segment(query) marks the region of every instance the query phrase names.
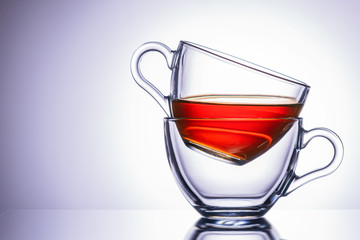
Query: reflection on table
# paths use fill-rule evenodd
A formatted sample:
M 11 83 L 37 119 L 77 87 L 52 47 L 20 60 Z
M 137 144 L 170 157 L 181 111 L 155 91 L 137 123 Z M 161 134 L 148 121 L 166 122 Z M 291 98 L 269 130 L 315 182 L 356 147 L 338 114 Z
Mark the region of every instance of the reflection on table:
M 244 240 L 280 240 L 279 236 L 275 230 L 265 218 L 254 219 L 250 220 L 217 220 L 201 218 L 194 226 L 191 230 L 185 240 L 231 240 L 235 239 Z
M 334 240 L 343 239 L 357 239 L 360 234 L 360 230 L 358 220 L 360 216 L 360 210 L 272 210 L 263 218 L 251 221 L 220 221 L 204 219 L 192 209 L 186 210 L 72 210 L 10 210 L 0 213 L 0 239 L 21 240 L 43 240 L 47 239 L 58 240 L 102 239 L 106 240 L 135 239 L 160 240 L 164 239 L 179 240 L 215 240 L 219 239 L 224 240 L 276 240 L 285 239 L 289 240 L 320 239 Z

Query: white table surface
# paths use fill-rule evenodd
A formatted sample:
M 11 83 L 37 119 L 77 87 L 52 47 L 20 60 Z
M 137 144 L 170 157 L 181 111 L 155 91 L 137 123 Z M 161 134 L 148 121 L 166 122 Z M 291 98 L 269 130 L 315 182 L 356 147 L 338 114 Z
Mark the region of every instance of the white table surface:
M 201 217 L 194 209 L 185 210 L 76 210 L 72 209 L 26 210 L 6 210 L 0 214 L 0 240 L 43 240 L 47 239 L 56 240 L 103 239 L 101 240 L 140 239 L 157 240 L 168 239 L 175 240 L 186 239 L 196 223 Z M 264 217 L 279 235 L 278 239 L 295 240 L 305 240 L 320 239 L 333 240 L 360 239 L 360 210 L 272 210 Z M 247 239 L 260 239 L 247 237 L 241 232 L 237 235 L 235 230 L 230 238 L 228 236 L 212 238 L 200 238 L 202 239 Z

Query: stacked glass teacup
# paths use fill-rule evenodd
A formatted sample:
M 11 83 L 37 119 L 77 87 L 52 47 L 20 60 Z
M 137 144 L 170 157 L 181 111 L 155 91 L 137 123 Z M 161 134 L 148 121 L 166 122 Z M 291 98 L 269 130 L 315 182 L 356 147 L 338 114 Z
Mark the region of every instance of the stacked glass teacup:
M 236 218 L 245 219 L 262 217 L 281 196 L 285 196 L 305 183 L 334 172 L 340 164 L 343 156 L 343 146 L 339 137 L 333 131 L 323 128 L 318 128 L 307 131 L 302 128 L 303 119 L 299 117 L 310 87 L 304 83 L 289 77 L 243 60 L 197 44 L 181 41 L 177 50 L 173 51 L 163 44 L 156 42 L 145 43 L 136 50 L 131 60 L 131 70 L 135 81 L 155 99 L 167 114 L 164 120 L 166 149 L 171 169 L 182 192 L 192 206 L 205 217 L 219 219 L 231 219 Z M 299 152 L 315 137 L 323 137 L 330 141 L 334 149 L 333 157 L 327 166 L 299 176 L 295 172 Z M 168 66 L 172 72 L 170 96 L 165 96 L 142 76 L 140 69 L 140 62 L 143 55 L 150 51 L 160 52 L 166 58 Z

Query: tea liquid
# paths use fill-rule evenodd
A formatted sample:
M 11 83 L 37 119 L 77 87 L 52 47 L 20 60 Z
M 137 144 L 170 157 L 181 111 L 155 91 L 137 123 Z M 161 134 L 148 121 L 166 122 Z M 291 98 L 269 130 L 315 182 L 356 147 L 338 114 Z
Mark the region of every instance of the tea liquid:
M 197 149 L 235 164 L 244 164 L 258 157 L 269 149 L 282 138 L 295 122 L 293 118 L 297 118 L 302 108 L 302 104 L 298 104 L 295 100 L 287 98 L 278 97 L 240 96 L 202 96 L 200 97 L 190 98 L 173 101 L 172 106 L 174 117 L 179 118 L 186 118 L 177 121 L 178 130 L 184 141 L 188 146 Z
M 271 96 L 256 96 L 234 95 L 223 95 L 219 96 L 203 96 L 174 100 L 172 103 L 172 111 L 175 118 L 281 118 L 298 117 L 302 109 L 303 105 L 298 103 L 295 99 L 283 97 Z

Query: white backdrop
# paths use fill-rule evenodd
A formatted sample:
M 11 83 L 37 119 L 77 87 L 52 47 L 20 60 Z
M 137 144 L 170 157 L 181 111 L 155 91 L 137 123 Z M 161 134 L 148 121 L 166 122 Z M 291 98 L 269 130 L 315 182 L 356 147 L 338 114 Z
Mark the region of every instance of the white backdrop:
M 354 1 L 273 1 L 196 1 L 132 0 L 52 1 L 38 0 L 24 2 L 7 0 L 2 2 L 0 17 L 0 105 L 1 109 L 0 166 L 0 209 L 13 208 L 114 208 L 137 209 L 160 208 L 190 208 L 178 189 L 168 167 L 163 137 L 162 119 L 165 115 L 153 99 L 135 84 L 129 70 L 132 52 L 142 43 L 148 41 L 160 41 L 175 49 L 179 40 L 188 40 L 226 52 L 302 80 L 312 87 L 302 115 L 306 129 L 321 126 L 330 128 L 339 134 L 345 146 L 345 154 L 342 166 L 332 175 L 308 184 L 277 203 L 276 208 L 360 208 L 359 170 L 360 166 L 357 136 L 360 132 L 358 124 L 360 95 L 359 96 L 360 29 L 359 4 Z M 169 72 L 161 55 L 153 54 L 143 60 L 144 74 L 165 93 L 169 91 Z M 300 165 L 303 170 L 322 165 L 331 157 L 331 147 L 321 141 L 315 141 L 303 152 Z

